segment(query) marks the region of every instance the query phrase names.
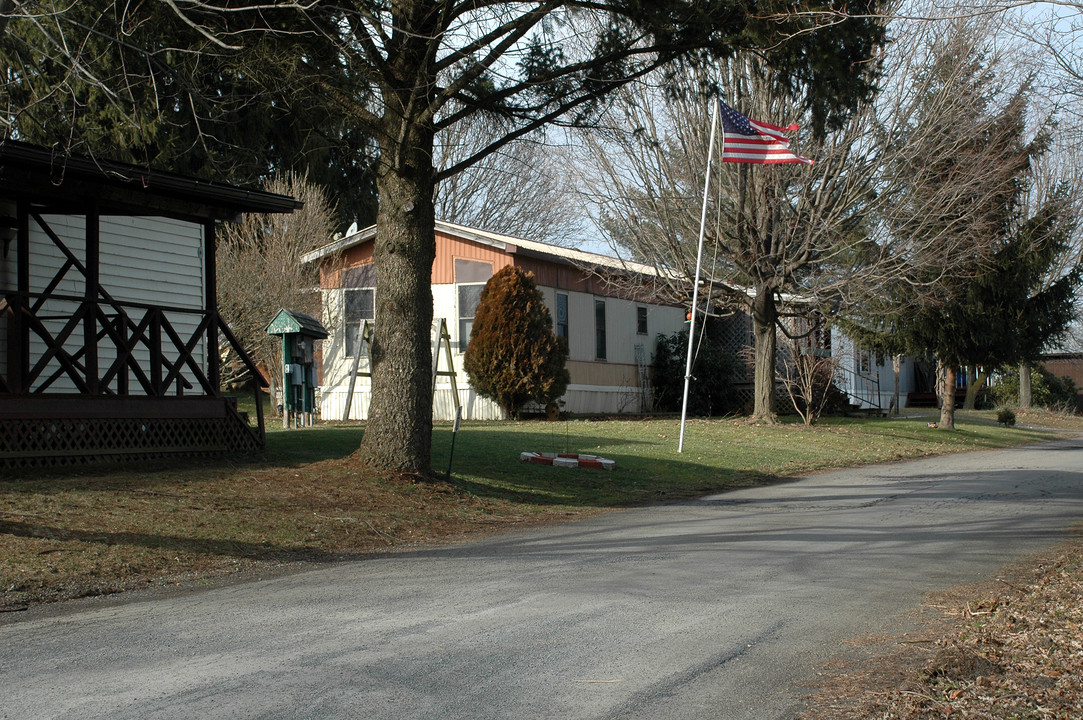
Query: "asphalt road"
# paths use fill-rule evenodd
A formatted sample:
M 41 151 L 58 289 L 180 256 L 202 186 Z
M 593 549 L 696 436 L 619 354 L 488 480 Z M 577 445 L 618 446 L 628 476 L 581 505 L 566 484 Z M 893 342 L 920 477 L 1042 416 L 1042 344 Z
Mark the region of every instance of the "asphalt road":
M 823 660 L 848 651 L 844 641 L 854 635 L 897 631 L 906 613 L 918 607 L 924 593 L 986 576 L 1021 554 L 1055 544 L 1083 515 L 1083 439 L 1016 450 L 984 452 L 816 475 L 795 483 L 710 497 L 696 502 L 614 513 L 586 521 L 450 548 L 317 569 L 284 577 L 132 602 L 79 603 L 3 620 L 0 630 L 0 718 L 374 718 L 463 720 L 558 718 L 765 720 L 792 718 Z

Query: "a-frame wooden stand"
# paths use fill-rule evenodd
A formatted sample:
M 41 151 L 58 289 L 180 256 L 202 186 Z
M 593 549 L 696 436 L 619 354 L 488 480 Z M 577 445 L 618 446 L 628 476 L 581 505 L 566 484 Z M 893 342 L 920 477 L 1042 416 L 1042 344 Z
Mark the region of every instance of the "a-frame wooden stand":
M 438 377 L 450 377 L 455 416 L 459 417 L 461 408 L 457 385 L 456 373 L 453 360 L 450 337 L 445 318 L 441 318 L 437 321 L 439 326 L 433 352 L 433 397 L 435 403 L 435 392 Z M 443 348 L 447 366 L 447 370 L 439 371 L 441 347 Z
M 432 378 L 434 399 L 438 377 L 450 377 L 454 408 L 457 416 L 461 409 L 449 332 L 445 318 L 440 318 L 433 323 L 438 325 L 432 354 L 433 358 Z M 370 320 L 361 320 L 357 350 L 351 370 L 347 396 L 342 421 L 348 421 L 357 378 L 362 377 L 371 378 L 371 371 L 360 371 L 360 361 L 363 355 L 369 359 L 369 366 L 371 370 L 371 354 L 373 326 Z M 446 360 L 447 369 L 439 370 L 441 349 Z
M 352 403 L 352 398 L 355 390 L 356 380 L 358 376 L 371 378 L 371 372 L 359 372 L 360 362 L 363 355 L 369 359 L 369 367 L 371 371 L 371 349 L 373 332 L 373 327 L 370 321 L 366 319 L 360 322 L 358 345 L 351 370 L 346 401 L 342 421 L 348 421 Z

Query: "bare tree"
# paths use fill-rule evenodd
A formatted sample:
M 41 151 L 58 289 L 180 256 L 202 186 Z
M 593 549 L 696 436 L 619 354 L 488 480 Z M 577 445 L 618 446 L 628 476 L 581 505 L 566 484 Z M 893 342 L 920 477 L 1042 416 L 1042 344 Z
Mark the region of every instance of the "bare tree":
M 565 148 L 552 141 L 545 131 L 539 131 L 503 147 L 461 172 L 442 181 L 436 191 L 435 202 L 437 218 L 460 224 L 554 244 L 570 246 L 581 237 L 586 222 L 577 205 L 569 200 L 575 196 L 576 188 L 572 176 L 566 172 Z M 439 136 L 436 151 L 436 165 L 441 168 L 456 165 L 506 130 L 500 118 L 479 115 L 470 117 Z
M 1083 175 L 1078 158 L 1083 149 L 1070 138 L 1067 143 L 1055 143 L 1048 153 L 1037 159 L 1029 176 L 1025 195 L 1023 218 L 1032 217 L 1052 202 L 1059 205 L 1061 226 L 1055 230 L 1066 239 L 1049 265 L 1039 285 L 1031 289 L 1034 294 L 1045 292 L 1071 273 L 1078 273 L 1083 261 Z M 1031 370 L 1035 359 L 1033 350 L 1019 365 L 1019 407 L 1030 408 L 1032 403 Z M 1055 334 L 1050 344 L 1066 341 L 1077 345 L 1079 327 L 1071 322 L 1062 332 Z M 969 391 L 966 407 L 973 407 Z M 1075 314 L 1075 323 L 1081 316 L 1077 307 Z M 1053 348 L 1044 347 L 1040 350 L 1048 351 Z
M 270 192 L 294 197 L 304 202 L 303 208 L 289 215 L 273 214 L 248 214 L 238 223 L 223 225 L 218 240 L 217 263 L 219 311 L 248 353 L 267 369 L 273 397 L 283 373 L 281 339 L 267 334 L 266 328 L 280 309 L 289 309 L 320 317 L 319 269 L 312 264 L 301 264 L 303 254 L 326 243 L 331 236 L 334 210 L 322 191 L 302 176 L 289 174 L 267 184 L 265 189 Z M 226 347 L 222 365 L 224 381 L 240 380 L 229 375 L 229 369 L 242 367 L 230 357 L 232 350 Z
M 799 338 L 790 338 L 786 344 L 787 356 L 781 375 L 782 383 L 785 388 L 794 408 L 806 426 L 814 424 L 820 417 L 832 396 L 833 383 L 839 364 L 838 358 L 822 353 Z
M 940 279 L 978 273 L 990 238 L 981 211 L 1009 182 L 1005 160 L 972 140 L 992 130 L 994 119 L 973 93 L 963 92 L 968 71 L 952 62 L 983 50 L 995 27 L 995 17 L 946 24 L 908 23 L 894 30 L 908 42 L 890 45 L 882 66 L 885 92 L 822 137 L 805 132 L 794 141 L 801 154 L 817 160 L 812 167 L 792 165 L 722 169 L 714 177 L 708 244 L 704 254 L 707 306 L 723 301 L 740 305 L 753 317 L 755 344 L 755 421 L 774 421 L 776 330 L 785 331 L 786 295 L 838 309 L 873 309 L 889 285 L 916 289 L 903 295 L 907 302 L 937 303 Z M 618 250 L 665 270 L 677 294 L 690 295 L 709 127 L 706 98 L 719 86 L 733 105 L 756 119 L 782 123 L 804 118 L 800 90 L 772 84 L 761 59 L 745 55 L 726 62 L 716 76 L 686 75 L 679 87 L 628 92 L 608 118 L 613 129 L 604 139 L 586 138 L 595 168 L 591 199 L 602 208 L 594 220 Z M 909 192 L 931 158 L 955 157 L 950 182 L 924 182 L 924 193 Z

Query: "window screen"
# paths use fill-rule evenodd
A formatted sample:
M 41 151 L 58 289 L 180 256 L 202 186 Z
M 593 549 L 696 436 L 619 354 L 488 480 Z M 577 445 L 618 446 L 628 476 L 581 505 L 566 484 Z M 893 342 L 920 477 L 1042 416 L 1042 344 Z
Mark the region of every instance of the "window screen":
M 351 358 L 357 354 L 360 333 L 361 320 L 374 320 L 374 289 L 370 288 L 344 290 L 344 317 L 346 345 L 346 355 Z
M 459 351 L 465 353 L 473 326 L 474 319 L 484 284 L 458 285 L 459 344 Z
M 606 324 L 605 301 L 596 299 L 595 304 L 596 336 L 596 358 L 600 360 L 606 359 Z

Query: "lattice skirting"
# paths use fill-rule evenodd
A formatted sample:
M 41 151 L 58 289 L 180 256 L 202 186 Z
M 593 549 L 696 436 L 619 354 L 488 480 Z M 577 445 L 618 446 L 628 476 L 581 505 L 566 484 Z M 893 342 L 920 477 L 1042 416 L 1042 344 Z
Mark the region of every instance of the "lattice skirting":
M 216 418 L 159 418 L 155 419 L 107 418 L 51 419 L 0 419 L 0 467 L 39 467 L 85 465 L 107 462 L 125 462 L 181 456 L 208 456 L 234 452 L 257 451 L 263 449 L 258 434 L 234 414 Z

